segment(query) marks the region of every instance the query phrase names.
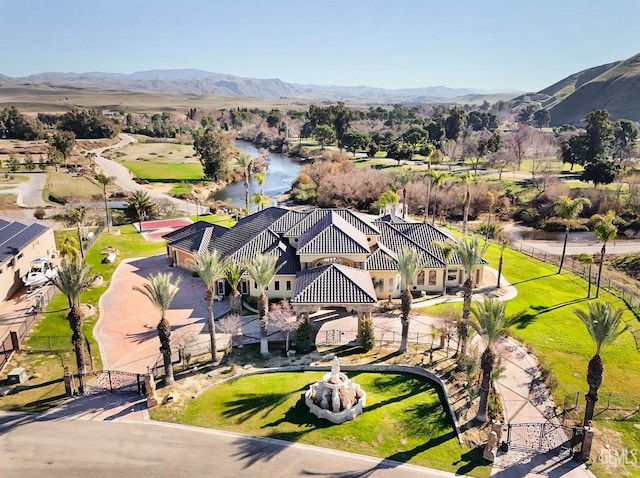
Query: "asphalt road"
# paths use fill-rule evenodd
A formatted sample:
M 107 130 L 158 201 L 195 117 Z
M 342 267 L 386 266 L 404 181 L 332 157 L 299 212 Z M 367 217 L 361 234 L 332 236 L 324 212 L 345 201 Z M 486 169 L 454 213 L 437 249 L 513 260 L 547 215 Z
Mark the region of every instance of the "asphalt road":
M 102 170 L 105 175 L 116 178 L 115 183 L 124 190 L 130 192 L 142 189 L 148 192 L 151 197 L 158 199 L 168 199 L 175 205 L 178 210 L 186 212 L 195 212 L 195 205 L 187 202 L 153 190 L 135 182 L 130 171 L 122 165 L 114 161 L 104 158 L 102 155 L 106 150 L 119 148 L 135 142 L 135 138 L 126 134 L 121 134 L 119 142 L 113 145 L 92 150 L 96 155 L 95 161 Z M 209 212 L 207 206 L 199 206 L 200 209 L 199 214 L 205 214 Z
M 390 462 L 382 462 L 377 459 L 314 447 L 199 428 L 152 422 L 91 421 L 24 414 L 0 414 L 0 475 L 4 478 L 41 476 L 66 478 L 78 476 L 130 478 L 180 476 L 210 476 L 218 478 L 257 477 L 325 477 L 329 478 L 434 477 L 453 477 L 453 474 Z

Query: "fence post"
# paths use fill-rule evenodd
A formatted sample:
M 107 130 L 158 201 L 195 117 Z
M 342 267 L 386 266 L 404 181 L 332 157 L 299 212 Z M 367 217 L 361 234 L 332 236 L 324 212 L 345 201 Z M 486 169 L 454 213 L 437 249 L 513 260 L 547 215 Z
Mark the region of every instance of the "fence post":
M 20 343 L 18 333 L 14 331 L 10 331 L 10 336 L 13 350 L 15 351 L 19 351 L 20 349 Z
M 110 392 L 113 393 L 113 389 L 111 375 L 111 371 L 109 370 L 106 372 L 108 373 L 109 385 Z
M 50 351 L 54 350 L 52 349 L 52 345 L 51 336 L 46 337 L 48 338 L 49 347 L 49 351 Z

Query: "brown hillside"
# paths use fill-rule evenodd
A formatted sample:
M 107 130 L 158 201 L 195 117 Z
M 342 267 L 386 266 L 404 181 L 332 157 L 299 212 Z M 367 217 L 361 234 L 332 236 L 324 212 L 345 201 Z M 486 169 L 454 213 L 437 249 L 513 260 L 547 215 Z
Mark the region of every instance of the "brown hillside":
M 569 123 L 574 124 L 580 124 L 589 112 L 599 109 L 607 109 L 614 120 L 622 118 L 640 122 L 640 53 L 629 59 L 585 70 L 570 76 L 539 92 L 533 99 L 541 102 L 543 106 L 550 109 L 552 126 Z

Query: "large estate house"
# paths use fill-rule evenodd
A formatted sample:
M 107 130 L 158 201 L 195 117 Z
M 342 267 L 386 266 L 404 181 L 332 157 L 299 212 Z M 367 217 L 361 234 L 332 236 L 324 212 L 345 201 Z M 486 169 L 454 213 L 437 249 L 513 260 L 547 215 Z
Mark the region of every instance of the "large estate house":
M 275 207 L 271 207 L 241 219 L 231 229 L 203 221 L 199 221 L 163 236 L 167 243 L 167 253 L 174 266 L 190 268 L 190 262 L 198 252 L 217 250 L 223 256 L 238 262 L 248 261 L 260 254 L 276 254 L 279 271 L 266 291 L 271 299 L 288 298 L 296 310 L 314 310 L 322 306 L 345 307 L 352 310 L 365 310 L 381 299 L 400 296 L 401 288 L 397 257 L 404 248 L 417 250 L 420 260 L 420 271 L 410 289 L 418 294 L 440 294 L 443 290 L 445 280 L 447 287 L 461 286 L 466 278 L 456 253 L 446 261 L 440 249 L 433 242 L 455 240 L 453 236 L 429 223 L 408 222 L 394 215 L 371 218 L 346 209 L 314 209 L 302 212 Z M 239 288 L 241 293 L 258 296 L 258 287 L 247 277 L 242 280 Z M 222 297 L 231 291 L 222 277 L 217 283 L 217 294 Z M 483 266 L 479 265 L 475 272 L 474 283 L 482 282 Z

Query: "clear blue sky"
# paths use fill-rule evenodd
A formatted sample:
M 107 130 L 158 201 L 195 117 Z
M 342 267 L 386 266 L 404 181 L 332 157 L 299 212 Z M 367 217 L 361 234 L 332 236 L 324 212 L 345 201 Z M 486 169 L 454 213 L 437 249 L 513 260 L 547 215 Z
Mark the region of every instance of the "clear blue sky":
M 386 0 L 0 0 L 0 73 L 14 77 L 49 71 L 83 72 L 96 71 L 128 73 L 152 69 L 194 68 L 255 78 L 278 78 L 289 82 L 326 85 L 362 85 L 397 88 L 443 85 L 468 88 L 539 90 L 579 70 L 627 58 L 640 52 L 640 0 Z

